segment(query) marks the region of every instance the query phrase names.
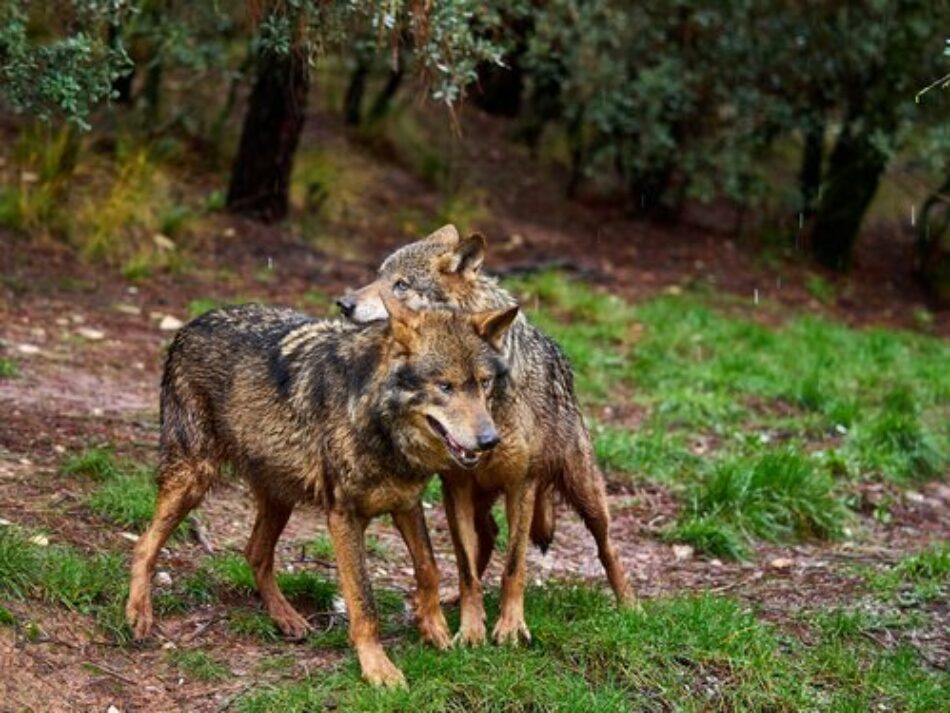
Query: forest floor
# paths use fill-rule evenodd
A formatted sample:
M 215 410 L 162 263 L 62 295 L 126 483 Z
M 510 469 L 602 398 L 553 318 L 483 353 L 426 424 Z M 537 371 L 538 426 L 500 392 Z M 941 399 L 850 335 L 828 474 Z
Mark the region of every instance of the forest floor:
M 216 213 L 196 226 L 186 268 L 129 279 L 53 240 L 0 229 L 0 580 L 0 710 L 301 710 L 325 708 L 550 709 L 584 704 L 595 709 L 850 706 L 935 710 L 946 704 L 950 658 L 950 610 L 947 606 L 950 515 L 946 441 L 948 314 L 930 311 L 910 276 L 892 268 L 907 263 L 911 247 L 888 231 L 868 234 L 849 278 L 820 273 L 795 254 L 770 257 L 766 246 L 722 230 L 723 217 L 698 209 L 677 227 L 632 220 L 615 207 L 563 200 L 557 171 L 543 169 L 505 139 L 502 125 L 473 116 L 479 140 L 456 148 L 472 208 L 460 216 L 431 185 L 327 120 L 312 121 L 304 142 L 383 178 L 334 195 L 330 219 L 270 227 Z M 604 581 L 592 540 L 578 519 L 561 505 L 556 540 L 548 555 L 529 555 L 528 621 L 537 642 L 524 652 L 452 652 L 442 664 L 419 644 L 401 604 L 412 583 L 409 559 L 391 525 L 379 520 L 370 527 L 370 569 L 382 602 L 387 644 L 411 681 L 409 693 L 376 694 L 360 684 L 332 587 L 334 564 L 319 511 L 298 507 L 278 546 L 284 582 L 319 632 L 303 643 L 282 642 L 262 612 L 238 556 L 251 527 L 254 506 L 243 483 L 225 482 L 208 496 L 198 515 L 207 543 L 184 532 L 162 554 L 157 636 L 143 644 L 130 644 L 119 620 L 125 565 L 151 496 L 147 476 L 156 461 L 159 383 L 164 349 L 178 324 L 216 304 L 254 299 L 332 315 L 332 297 L 371 280 L 376 266 L 393 249 L 446 219 L 478 226 L 489 239 L 488 268 L 502 275 L 537 319 L 563 341 L 578 370 L 580 395 L 593 424 L 609 487 L 613 538 L 647 609 L 627 617 L 604 606 Z M 838 412 L 803 407 L 782 392 L 782 380 L 809 385 L 796 369 L 795 337 L 881 351 L 880 398 L 851 399 L 859 427 L 863 408 L 885 408 L 889 364 L 918 401 L 920 448 L 929 447 L 924 475 L 892 461 L 832 433 Z M 750 463 L 787 443 L 808 464 L 818 451 L 841 454 L 833 490 L 814 496 L 833 516 L 773 537 L 732 521 L 714 522 L 715 542 L 683 535 L 691 494 L 708 483 L 702 463 Z M 737 351 L 765 343 L 749 370 L 778 368 L 762 389 L 710 369 Z M 456 586 L 444 512 L 434 491 L 426 505 L 447 598 Z M 695 370 L 669 375 L 643 355 L 667 349 Z M 663 406 L 684 410 L 667 441 L 628 440 L 664 429 Z M 818 390 L 845 396 L 868 376 L 855 370 L 848 382 L 823 382 Z M 711 340 L 708 351 L 682 353 L 678 317 L 690 324 L 685 340 Z M 580 644 L 592 636 L 610 648 L 603 660 Z M 583 319 L 613 333 L 588 337 Z M 497 587 L 500 556 L 495 557 L 486 581 Z

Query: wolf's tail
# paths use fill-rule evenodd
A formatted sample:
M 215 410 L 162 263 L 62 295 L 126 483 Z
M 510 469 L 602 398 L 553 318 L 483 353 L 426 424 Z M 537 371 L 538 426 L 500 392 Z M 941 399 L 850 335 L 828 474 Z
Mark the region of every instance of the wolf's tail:
M 555 494 L 553 486 L 549 485 L 539 489 L 536 495 L 530 533 L 531 542 L 540 549 L 542 553 L 546 553 L 554 538 L 556 523 Z

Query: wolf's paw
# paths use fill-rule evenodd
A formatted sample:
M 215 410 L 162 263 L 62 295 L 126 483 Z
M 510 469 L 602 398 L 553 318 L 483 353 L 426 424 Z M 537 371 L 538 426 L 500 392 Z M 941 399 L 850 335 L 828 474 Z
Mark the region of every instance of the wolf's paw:
M 524 620 L 523 616 L 507 616 L 503 614 L 499 619 L 493 631 L 493 638 L 496 644 L 503 645 L 512 645 L 517 646 L 522 642 L 527 643 L 531 643 L 531 634 Z
M 286 638 L 293 640 L 300 640 L 305 638 L 312 629 L 311 625 L 290 605 L 276 607 L 268 613 Z
M 480 646 L 484 644 L 486 639 L 486 630 L 483 622 L 479 620 L 472 622 L 464 622 L 453 639 L 453 645 L 460 646 Z
M 363 676 L 372 686 L 394 688 L 406 687 L 406 681 L 403 674 L 389 659 L 381 650 L 381 652 L 359 656 Z
M 443 614 L 440 610 L 438 613 L 430 616 L 419 619 L 418 626 L 422 639 L 436 648 L 442 650 L 450 648 L 452 644 L 452 637 L 447 623 Z
M 150 596 L 146 595 L 141 595 L 134 598 L 130 596 L 126 609 L 126 620 L 133 633 L 134 639 L 139 640 L 146 638 L 150 633 L 153 623 L 153 613 Z

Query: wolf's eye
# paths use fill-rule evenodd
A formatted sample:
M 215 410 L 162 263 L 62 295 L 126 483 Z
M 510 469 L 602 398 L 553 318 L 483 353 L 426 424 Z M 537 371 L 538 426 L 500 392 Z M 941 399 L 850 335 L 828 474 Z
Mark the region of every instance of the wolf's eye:
M 440 391 L 446 394 L 451 394 L 453 391 L 453 384 L 449 382 L 441 382 L 437 385 Z
M 490 392 L 493 384 L 493 379 L 489 377 L 481 380 L 480 383 L 482 389 L 486 392 Z
M 409 283 L 404 279 L 399 279 L 394 283 L 393 288 L 394 292 L 401 293 L 407 291 L 410 287 Z

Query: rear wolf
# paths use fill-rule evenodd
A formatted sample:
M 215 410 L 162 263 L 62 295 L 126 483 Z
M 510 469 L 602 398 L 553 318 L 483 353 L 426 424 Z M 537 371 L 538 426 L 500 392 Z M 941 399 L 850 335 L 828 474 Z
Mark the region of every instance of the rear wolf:
M 474 478 L 453 468 L 443 472 L 446 507 L 458 559 L 462 616 L 459 636 L 464 643 L 480 643 L 486 638 L 480 581 L 491 555 L 498 528 L 489 510 L 500 493 L 504 491 L 509 529 L 509 542 L 504 572 L 501 615 L 492 635 L 499 642 L 531 638 L 522 613 L 526 546 L 528 537 L 544 551 L 553 539 L 555 523 L 554 498 L 555 489 L 579 514 L 596 541 L 600 559 L 618 602 L 632 605 L 636 600 L 609 536 L 609 517 L 603 477 L 595 466 L 591 442 L 575 397 L 572 370 L 559 346 L 519 315 L 503 341 L 503 352 L 511 369 L 507 394 L 492 398 L 492 411 L 504 442 L 477 469 Z M 516 304 L 512 296 L 491 279 L 480 274 L 486 245 L 480 234 L 461 240 L 454 226 L 446 226 L 428 237 L 399 249 L 383 262 L 376 281 L 337 301 L 345 317 L 361 324 L 386 317 L 381 295 L 391 293 L 415 310 L 447 306 L 469 311 L 499 310 Z
M 365 678 L 374 684 L 401 685 L 405 679 L 383 651 L 365 562 L 364 531 L 371 517 L 390 512 L 410 552 L 417 576 L 416 614 L 423 639 L 443 649 L 452 643 L 438 600 L 438 575 L 420 504 L 421 493 L 434 471 L 475 467 L 500 438 L 487 406 L 490 390 L 505 390 L 507 367 L 499 351 L 503 335 L 518 311 L 508 306 L 473 315 L 440 310 L 417 314 L 390 297 L 384 306 L 390 319 L 363 327 L 338 321 L 318 321 L 288 309 L 248 305 L 211 311 L 186 325 L 177 335 L 168 353 L 161 390 L 159 493 L 154 519 L 135 547 L 126 615 L 137 638 L 147 636 L 153 621 L 149 582 L 159 550 L 181 520 L 198 505 L 226 462 L 248 481 L 257 499 L 257 517 L 245 552 L 267 611 L 286 634 L 300 638 L 310 627 L 278 590 L 274 573 L 274 547 L 296 503 L 309 500 L 324 507 L 337 561 L 340 587 L 349 613 L 350 633 Z M 451 394 L 441 387 L 448 382 L 466 385 Z

